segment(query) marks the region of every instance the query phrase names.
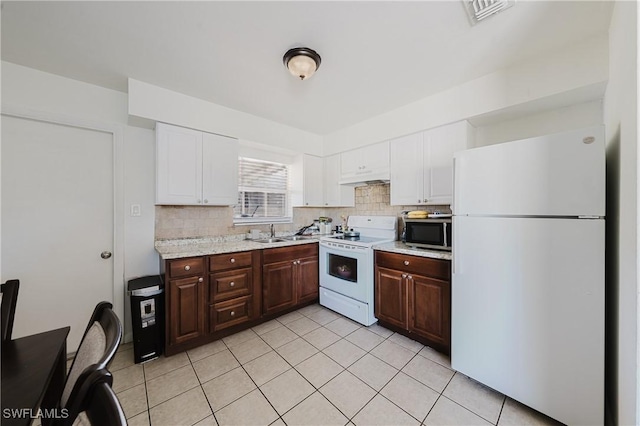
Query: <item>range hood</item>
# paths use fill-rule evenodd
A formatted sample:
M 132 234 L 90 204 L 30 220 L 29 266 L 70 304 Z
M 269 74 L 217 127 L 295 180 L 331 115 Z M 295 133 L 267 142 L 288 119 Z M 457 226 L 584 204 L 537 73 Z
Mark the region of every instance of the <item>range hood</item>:
M 374 171 L 373 170 L 365 171 L 349 176 L 342 176 L 338 183 L 341 185 L 346 185 L 355 187 L 369 185 L 385 183 L 390 183 L 390 172 L 388 167 L 383 169 L 378 169 Z

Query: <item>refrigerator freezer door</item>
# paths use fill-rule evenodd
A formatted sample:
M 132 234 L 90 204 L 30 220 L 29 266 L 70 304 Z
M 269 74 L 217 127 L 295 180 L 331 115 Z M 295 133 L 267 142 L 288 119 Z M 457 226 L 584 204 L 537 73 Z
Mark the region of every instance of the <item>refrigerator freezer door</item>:
M 453 224 L 454 232 L 452 290 L 452 368 L 566 424 L 603 424 L 604 418 L 604 220 L 575 219 L 466 217 L 455 216 Z
M 579 216 L 584 215 L 605 216 L 605 158 L 604 125 L 574 131 L 494 145 L 458 152 L 454 158 L 454 203 L 452 207 L 455 215 L 515 215 L 538 216 Z

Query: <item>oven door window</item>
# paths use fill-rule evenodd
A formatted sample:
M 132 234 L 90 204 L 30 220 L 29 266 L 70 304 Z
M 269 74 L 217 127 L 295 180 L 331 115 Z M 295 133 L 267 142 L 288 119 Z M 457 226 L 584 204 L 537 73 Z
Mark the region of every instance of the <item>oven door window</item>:
M 328 274 L 340 279 L 352 282 L 357 282 L 358 276 L 358 263 L 357 259 L 338 255 L 330 253 L 328 253 Z

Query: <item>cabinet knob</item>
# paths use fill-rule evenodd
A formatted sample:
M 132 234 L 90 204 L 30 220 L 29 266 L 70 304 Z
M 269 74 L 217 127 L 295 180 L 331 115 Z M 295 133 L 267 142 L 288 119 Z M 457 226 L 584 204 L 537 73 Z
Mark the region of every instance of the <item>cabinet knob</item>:
M 292 263 L 294 266 L 296 263 L 295 259 Z
M 233 311 L 231 311 L 230 314 L 230 316 L 233 316 L 231 317 L 235 316 L 235 312 Z
M 412 276 L 410 274 L 409 276 L 408 274 L 407 279 L 412 280 Z
M 235 281 L 234 283 L 233 281 L 229 283 L 229 286 L 232 287 L 235 285 Z
M 309 203 L 308 202 L 304 204 L 306 204 L 308 207 Z
M 407 266 L 411 263 L 407 260 L 406 260 L 402 263 L 406 266 Z
M 230 261 L 230 263 L 235 263 L 236 262 L 235 258 L 231 258 Z
M 204 199 L 204 203 L 207 204 L 208 203 L 208 199 Z
M 189 271 L 191 268 L 191 266 L 190 265 L 186 265 L 184 268 L 185 271 Z
M 199 204 L 203 202 L 199 199 L 197 199 L 197 203 Z
M 407 274 L 405 273 L 403 273 L 401 277 L 403 278 L 407 278 Z
M 203 278 L 201 276 L 198 280 L 198 282 L 203 282 Z
M 423 202 L 419 199 L 416 201 L 419 203 Z

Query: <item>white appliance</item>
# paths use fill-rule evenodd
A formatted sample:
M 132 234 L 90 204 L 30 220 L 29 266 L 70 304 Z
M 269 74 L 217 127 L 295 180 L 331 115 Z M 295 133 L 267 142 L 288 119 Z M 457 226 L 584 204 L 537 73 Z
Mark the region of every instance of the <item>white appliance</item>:
M 319 243 L 320 304 L 364 325 L 371 325 L 377 321 L 374 314 L 374 252 L 372 247 L 376 244 L 397 240 L 397 218 L 392 216 L 349 216 L 347 224 L 347 228 L 359 233 L 359 237 L 348 237 L 341 235 L 322 237 Z
M 604 126 L 598 126 L 570 132 L 478 148 L 456 153 L 454 157 L 453 251 L 452 276 L 452 367 L 464 374 L 566 424 L 604 424 L 604 311 L 605 159 Z

